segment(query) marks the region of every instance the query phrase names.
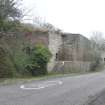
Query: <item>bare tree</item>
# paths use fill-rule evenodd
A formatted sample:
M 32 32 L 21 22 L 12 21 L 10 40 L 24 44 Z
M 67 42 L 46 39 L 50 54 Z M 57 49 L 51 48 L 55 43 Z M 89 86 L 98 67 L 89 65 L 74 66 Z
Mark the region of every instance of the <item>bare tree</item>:
M 92 33 L 92 37 L 90 38 L 92 45 L 93 48 L 97 50 L 104 51 L 105 51 L 105 39 L 103 33 L 98 31 L 96 31 Z
M 17 19 L 19 19 L 22 15 L 21 10 L 18 9 L 16 5 L 17 5 L 17 1 L 15 0 L 0 0 L 0 18 L 1 20 L 8 19 L 14 19 L 12 20 Z
M 102 32 L 96 31 L 92 33 L 92 37 L 90 38 L 91 42 L 92 56 L 92 61 L 93 61 L 91 65 L 91 70 L 96 70 L 97 68 L 97 66 L 98 68 L 101 63 L 102 58 L 101 57 L 102 54 L 105 50 L 105 40 Z

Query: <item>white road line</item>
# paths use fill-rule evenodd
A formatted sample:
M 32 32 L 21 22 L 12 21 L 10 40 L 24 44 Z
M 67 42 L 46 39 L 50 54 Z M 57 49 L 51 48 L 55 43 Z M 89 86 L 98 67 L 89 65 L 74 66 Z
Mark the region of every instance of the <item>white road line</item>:
M 25 85 L 21 85 L 20 88 L 24 90 L 38 90 L 42 89 L 56 85 L 62 85 L 64 83 L 61 81 L 48 81 L 44 82 L 42 84 L 38 84 L 34 87 L 29 86 L 31 87 L 28 86 L 27 88 Z
M 20 88 L 26 90 L 37 90 L 45 88 L 46 87 L 39 86 L 41 87 L 34 87 L 32 88 L 26 87 L 23 85 L 21 85 Z

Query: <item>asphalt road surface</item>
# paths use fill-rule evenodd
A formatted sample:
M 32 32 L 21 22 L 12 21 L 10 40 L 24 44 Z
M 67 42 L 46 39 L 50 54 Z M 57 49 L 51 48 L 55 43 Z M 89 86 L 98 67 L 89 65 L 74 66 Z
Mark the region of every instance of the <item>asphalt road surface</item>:
M 101 73 L 88 74 L 84 75 L 68 77 L 59 78 L 46 80 L 40 81 L 33 81 L 29 83 L 23 84 L 17 84 L 4 86 L 0 86 L 0 105 L 85 105 L 86 102 L 94 96 L 99 93 L 105 89 L 105 72 L 101 72 Z

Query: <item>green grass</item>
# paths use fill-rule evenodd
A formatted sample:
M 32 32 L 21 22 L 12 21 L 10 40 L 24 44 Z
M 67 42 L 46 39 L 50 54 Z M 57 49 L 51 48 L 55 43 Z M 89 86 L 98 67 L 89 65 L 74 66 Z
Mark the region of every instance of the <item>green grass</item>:
M 69 76 L 73 76 L 80 75 L 80 73 L 76 74 L 78 73 L 66 74 L 57 74 L 51 73 L 45 76 L 31 77 L 17 78 L 6 78 L 0 79 L 0 85 L 4 85 L 2 86 L 6 85 L 17 84 L 25 83 L 33 81 L 41 80 L 45 80 L 55 78 L 65 77 Z
M 91 72 L 79 73 L 75 73 L 63 74 L 49 73 L 48 75 L 35 77 L 30 77 L 16 78 L 6 78 L 0 79 L 0 85 L 2 86 L 6 85 L 19 84 L 31 82 L 31 81 L 44 80 L 56 78 L 65 77 L 69 77 L 74 76 L 83 75 L 95 73 L 100 72 L 98 71 L 93 71 L 95 72 Z

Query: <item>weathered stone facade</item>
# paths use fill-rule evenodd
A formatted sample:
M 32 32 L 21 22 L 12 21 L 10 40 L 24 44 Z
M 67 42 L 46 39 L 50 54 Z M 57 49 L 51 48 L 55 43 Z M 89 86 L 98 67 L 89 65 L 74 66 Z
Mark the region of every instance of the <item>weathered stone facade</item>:
M 61 46 L 63 41 L 62 40 L 61 34 L 56 32 L 49 32 L 49 50 L 51 51 L 52 55 L 52 57 L 48 65 L 48 70 L 51 71 L 53 70 L 56 64 L 56 57 L 59 50 Z
M 50 32 L 49 31 L 47 32 L 39 32 L 35 33 L 35 35 L 30 38 L 31 42 L 37 44 L 35 43 L 39 43 L 43 44 L 48 47 L 52 54 L 52 57 L 49 63 L 48 64 L 48 71 L 65 71 L 70 72 L 68 71 L 72 72 L 74 69 L 76 72 L 81 71 L 89 71 L 90 67 L 91 59 L 90 61 L 91 57 L 91 53 L 90 55 L 91 50 L 90 45 L 90 41 L 85 37 L 79 34 L 64 33 L 60 32 L 55 32 L 57 31 L 53 32 L 54 31 Z
M 42 44 L 46 46 L 47 48 L 49 44 L 49 35 L 48 31 L 34 31 L 36 32 L 26 34 L 26 37 L 29 42 L 33 45 L 38 44 Z
M 54 65 L 54 70 L 53 68 L 54 72 L 55 72 L 59 73 L 57 72 L 64 73 L 77 73 L 82 72 L 83 73 L 89 71 L 90 67 L 90 62 L 86 61 L 85 62 L 83 61 L 57 61 L 55 67 Z
M 54 59 L 52 59 L 53 64 L 54 64 L 52 68 L 50 69 L 56 71 L 72 72 L 74 70 L 76 72 L 85 71 L 89 71 L 90 67 L 90 63 L 91 55 L 89 54 L 91 49 L 90 46 L 90 41 L 85 37 L 79 34 L 62 33 L 61 33 L 60 33 L 59 37 L 62 37 L 59 39 L 62 39 L 57 42 L 60 44 L 54 43 L 54 39 L 53 39 L 53 43 L 51 45 L 53 44 L 54 51 L 55 50 L 57 51 L 52 55 L 56 58 Z M 50 39 L 51 41 L 52 39 L 52 38 Z M 58 38 L 57 36 L 56 38 Z M 55 46 L 57 47 L 54 47 Z
M 89 61 L 89 52 L 91 48 L 90 47 L 90 41 L 86 38 L 83 36 L 79 34 L 62 34 L 62 39 L 63 43 L 61 47 L 59 48 L 61 48 L 58 53 L 58 60 L 69 61 Z

